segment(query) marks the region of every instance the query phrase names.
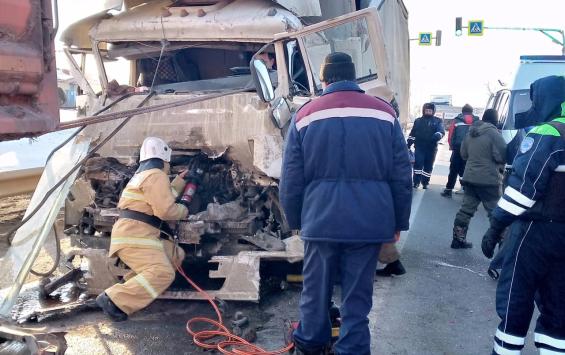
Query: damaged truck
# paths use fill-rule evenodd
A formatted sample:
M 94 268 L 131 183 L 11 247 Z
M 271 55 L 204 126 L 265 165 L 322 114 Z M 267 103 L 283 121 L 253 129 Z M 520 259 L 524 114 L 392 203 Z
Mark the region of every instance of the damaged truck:
M 190 216 L 176 225 L 179 242 L 186 251 L 185 268 L 214 297 L 225 300 L 259 301 L 261 294 L 261 278 L 302 259 L 302 245 L 297 234 L 289 229 L 279 202 L 277 182 L 280 176 L 284 138 L 293 114 L 300 106 L 320 95 L 322 90 L 318 72 L 323 58 L 331 52 L 342 51 L 351 55 L 357 70 L 357 81 L 366 92 L 393 103 L 403 124 L 407 122 L 409 102 L 409 45 L 406 9 L 401 0 L 346 1 L 338 0 L 234 0 L 212 1 L 192 0 L 108 1 L 113 7 L 77 22 L 65 30 L 61 36 L 72 73 L 80 87 L 81 112 L 90 117 L 57 124 L 59 129 L 78 128 L 74 135 L 51 155 L 25 217 L 29 220 L 16 233 L 4 262 L 15 285 L 0 296 L 0 314 L 8 315 L 27 274 L 63 205 L 65 230 L 76 249 L 66 257 L 70 264 L 78 258 L 80 272 L 73 274 L 88 294 L 94 295 L 118 280 L 125 271 L 123 265 L 107 258 L 111 228 L 118 216 L 117 205 L 121 192 L 137 168 L 140 145 L 146 136 L 163 138 L 173 150 L 171 165 L 173 175 L 181 170 L 197 168 L 203 171 L 202 181 L 190 207 Z M 199 299 L 202 295 L 176 281 L 161 298 L 182 299 Z

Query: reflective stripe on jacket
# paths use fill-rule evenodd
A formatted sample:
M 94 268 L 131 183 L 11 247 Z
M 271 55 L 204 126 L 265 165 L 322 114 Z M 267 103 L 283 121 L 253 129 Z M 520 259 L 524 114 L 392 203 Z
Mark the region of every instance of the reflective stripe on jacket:
M 394 231 L 408 230 L 411 204 L 412 189 L 411 168 L 407 149 L 399 122 L 392 107 L 380 99 L 364 94 L 356 83 L 345 81 L 330 84 L 321 96 L 304 105 L 296 114 L 291 123 L 286 140 L 281 179 L 279 186 L 280 200 L 291 229 L 301 229 L 301 239 L 313 241 L 382 243 L 394 241 Z
M 181 193 L 184 186 L 183 178 L 177 177 L 170 183 L 167 175 L 161 169 L 150 169 L 134 175 L 123 191 L 118 204 L 118 209 L 127 209 L 140 212 L 158 217 L 163 220 L 172 221 L 183 219 L 189 214 L 185 206 L 175 203 L 175 198 Z M 121 217 L 114 225 L 112 230 L 111 243 L 109 254 L 113 256 L 117 251 L 125 247 L 132 247 L 156 249 L 162 249 L 162 244 L 159 238 L 160 230 L 142 222 Z

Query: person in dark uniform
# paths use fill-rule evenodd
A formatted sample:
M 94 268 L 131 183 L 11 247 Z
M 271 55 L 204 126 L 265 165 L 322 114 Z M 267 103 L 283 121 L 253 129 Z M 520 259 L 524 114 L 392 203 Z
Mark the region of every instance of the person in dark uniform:
M 435 105 L 432 103 L 425 103 L 422 110 L 423 115 L 415 120 L 414 124 L 407 141 L 408 148 L 410 149 L 413 143 L 415 146 L 415 160 L 413 174 L 413 184 L 414 188 L 418 188 L 421 184 L 423 189 L 427 189 L 431 176 L 437 151 L 438 142 L 443 138 L 445 131 L 443 123 L 441 119 L 435 116 Z
M 462 109 L 462 113 L 457 116 L 453 121 L 448 132 L 448 141 L 451 153 L 448 181 L 444 190 L 441 195 L 445 197 L 452 197 L 452 191 L 454 187 L 458 176 L 462 178 L 465 170 L 466 162 L 462 157 L 460 151 L 461 146 L 469 130 L 471 125 L 479 120 L 478 116 L 473 115 L 473 109 L 471 105 L 465 104 Z
M 412 193 L 409 156 L 399 120 L 389 102 L 365 94 L 356 83 L 355 67 L 350 56 L 336 51 L 325 58 L 320 74 L 324 89 L 321 96 L 305 104 L 293 117 L 287 136 L 279 188 L 281 202 L 291 229 L 300 229 L 304 241 L 303 288 L 300 300 L 300 321 L 292 336 L 297 354 L 319 355 L 326 354 L 331 341 L 330 307 L 333 288 L 339 274 L 341 281 L 340 334 L 334 348 L 339 355 L 370 355 L 370 336 L 368 315 L 372 306 L 373 285 L 378 255 L 382 244 L 393 242 L 402 230 L 408 230 Z
M 514 171 L 508 180 L 508 185 L 492 214 L 490 228 L 483 237 L 482 248 L 484 255 L 491 258 L 505 228 L 511 224 L 510 236 L 505 239 L 505 257 L 496 293 L 496 308 L 501 321 L 495 334 L 493 354 L 521 354 L 536 302 L 540 313 L 534 333 L 535 343 L 541 354 L 565 354 L 565 76 L 549 76 L 536 81 L 530 86 L 531 110 L 516 115 L 516 128 L 527 127 L 536 122 L 543 122 L 530 131 L 522 142 L 513 164 Z

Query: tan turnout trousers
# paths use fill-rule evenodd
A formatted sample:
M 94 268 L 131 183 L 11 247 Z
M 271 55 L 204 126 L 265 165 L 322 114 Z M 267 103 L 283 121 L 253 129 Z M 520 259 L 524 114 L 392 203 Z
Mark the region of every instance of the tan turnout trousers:
M 120 218 L 113 227 L 111 237 L 110 256 L 118 256 L 132 271 L 124 277 L 125 283 L 115 285 L 109 288 L 105 292 L 118 308 L 129 315 L 147 306 L 169 287 L 175 276 L 176 265 L 180 264 L 184 258 L 184 253 L 180 247 L 175 247 L 172 242 L 161 240 L 159 230 L 143 222 L 126 218 Z M 165 221 L 173 221 L 185 218 L 189 212 L 185 206 L 175 203 L 175 198 L 181 193 L 184 186 L 184 181 L 178 177 L 170 183 L 167 175 L 160 169 L 151 169 L 135 174 L 123 191 L 117 208 L 132 210 L 156 216 Z
M 129 315 L 148 306 L 152 302 L 169 287 L 174 280 L 175 276 L 176 267 L 180 265 L 185 255 L 183 249 L 164 239 L 162 242 L 164 250 L 135 248 L 129 247 L 120 249 L 116 254 L 131 270 L 123 279 L 127 281 L 122 284 L 116 284 L 105 291 L 112 301 L 124 312 Z

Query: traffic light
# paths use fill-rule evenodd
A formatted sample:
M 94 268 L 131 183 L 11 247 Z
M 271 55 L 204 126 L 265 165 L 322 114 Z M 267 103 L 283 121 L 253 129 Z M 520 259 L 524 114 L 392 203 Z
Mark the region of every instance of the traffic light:
M 435 43 L 436 46 L 441 46 L 441 41 L 442 31 L 440 30 L 436 30 Z
M 455 32 L 456 36 L 461 36 L 462 34 L 462 17 L 456 17 L 456 27 Z

